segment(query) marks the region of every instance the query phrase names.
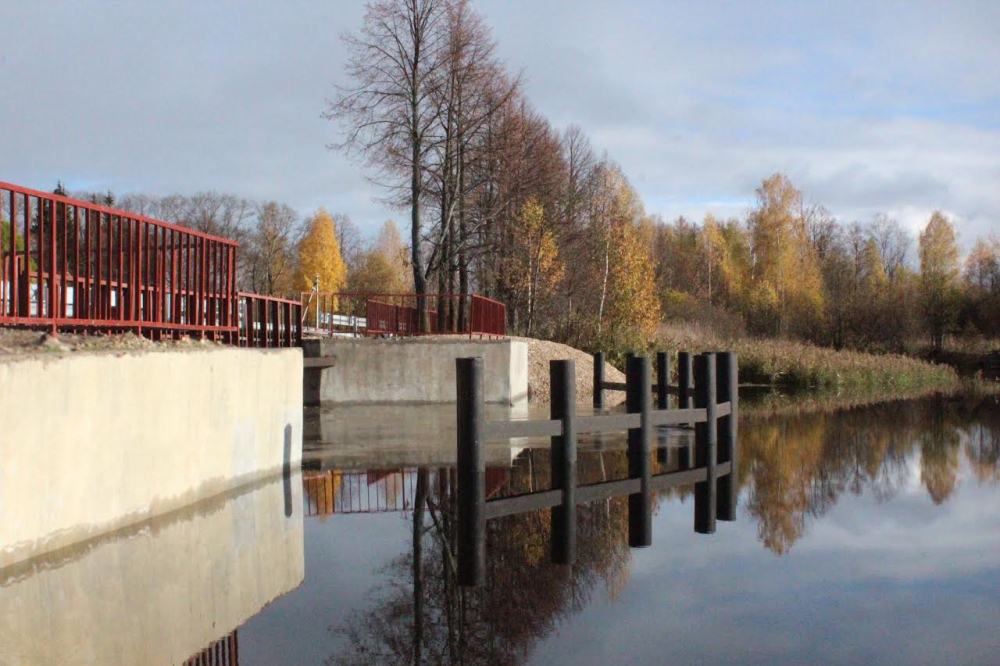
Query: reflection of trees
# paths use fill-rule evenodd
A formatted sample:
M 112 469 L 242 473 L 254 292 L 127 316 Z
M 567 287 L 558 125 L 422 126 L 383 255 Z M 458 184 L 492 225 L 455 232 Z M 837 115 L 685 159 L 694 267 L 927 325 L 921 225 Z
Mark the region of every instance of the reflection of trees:
M 938 397 L 916 402 L 900 402 L 838 412 L 768 415 L 745 419 L 740 430 L 740 479 L 748 488 L 747 510 L 758 522 L 758 534 L 766 547 L 778 554 L 786 553 L 805 531 L 807 519 L 825 514 L 845 491 L 856 495 L 868 491 L 878 500 L 889 500 L 908 478 L 907 459 L 919 452 L 921 479 L 934 503 L 942 503 L 954 492 L 964 431 L 968 433 L 965 452 L 979 478 L 995 478 L 1000 452 L 1000 414 L 994 406 L 978 409 L 967 400 Z
M 608 594 L 615 597 L 627 581 L 630 558 L 627 542 L 627 505 L 624 497 L 578 507 L 578 562 L 572 567 L 552 565 L 549 558 L 549 516 L 547 510 L 487 521 L 487 571 L 485 584 L 475 589 L 458 586 L 455 557 L 456 543 L 453 476 L 446 470 L 421 470 L 413 513 L 413 531 L 410 551 L 387 565 L 383 585 L 377 590 L 375 607 L 352 616 L 344 626 L 333 628 L 348 640 L 348 652 L 331 657 L 331 663 L 465 663 L 513 664 L 523 662 L 537 640 L 549 633 L 561 619 L 583 608 L 601 583 Z M 547 454 L 535 450 L 512 468 L 504 492 L 519 493 L 546 487 L 549 473 Z M 577 465 L 583 483 L 625 476 L 627 466 L 624 451 L 581 457 Z

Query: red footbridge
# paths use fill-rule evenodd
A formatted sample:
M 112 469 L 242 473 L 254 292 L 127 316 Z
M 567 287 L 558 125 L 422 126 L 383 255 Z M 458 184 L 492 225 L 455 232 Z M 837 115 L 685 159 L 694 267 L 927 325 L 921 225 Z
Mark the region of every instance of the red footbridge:
M 31 189 L 0 181 L 0 326 L 80 333 L 134 333 L 156 340 L 192 337 L 248 347 L 287 347 L 300 345 L 306 325 L 311 335 L 392 336 L 454 333 L 495 337 L 506 336 L 505 304 L 476 294 L 322 294 L 306 292 L 297 300 L 238 291 L 237 276 L 239 242 L 124 210 Z M 426 327 L 421 331 L 418 319 L 426 312 Z

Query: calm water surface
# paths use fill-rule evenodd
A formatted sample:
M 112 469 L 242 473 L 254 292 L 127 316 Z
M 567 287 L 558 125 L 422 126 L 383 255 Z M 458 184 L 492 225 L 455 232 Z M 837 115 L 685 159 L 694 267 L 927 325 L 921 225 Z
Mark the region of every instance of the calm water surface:
M 651 548 L 628 548 L 625 497 L 580 506 L 578 518 L 579 561 L 571 568 L 549 564 L 549 513 L 539 512 L 493 520 L 487 524 L 487 583 L 476 590 L 457 587 L 454 574 L 453 445 L 450 410 L 390 410 L 312 415 L 307 450 L 312 469 L 206 508 L 198 515 L 176 517 L 166 528 L 128 537 L 132 552 L 116 541 L 94 546 L 87 554 L 0 580 L 0 603 L 16 601 L 21 612 L 32 613 L 32 603 L 50 605 L 47 631 L 60 624 L 60 611 L 79 612 L 88 602 L 53 596 L 57 580 L 37 581 L 93 557 L 83 595 L 96 608 L 117 604 L 119 612 L 173 594 L 189 607 L 193 632 L 225 640 L 232 664 L 539 663 L 606 664 L 657 663 L 1000 663 L 1000 407 L 994 398 L 935 399 L 817 412 L 745 407 L 740 430 L 740 503 L 737 522 L 719 524 L 715 535 L 694 534 L 691 487 L 657 497 Z M 492 497 L 546 488 L 550 467 L 544 441 L 490 447 L 486 490 Z M 582 444 L 578 469 L 585 483 L 623 477 L 628 472 L 622 437 Z M 194 558 L 200 548 L 213 561 L 198 579 L 217 589 L 199 592 L 162 577 L 171 567 L 148 563 L 157 553 Z M 139 640 L 118 629 L 119 640 L 179 642 L 181 629 L 151 634 L 140 620 L 131 620 Z M 688 435 L 671 433 L 656 465 L 662 470 L 674 467 Z M 399 421 L 424 424 L 423 432 L 402 436 Z M 123 575 L 141 591 L 117 594 Z M 240 624 L 234 635 L 211 630 Z M 118 555 L 99 557 L 100 549 L 114 549 Z

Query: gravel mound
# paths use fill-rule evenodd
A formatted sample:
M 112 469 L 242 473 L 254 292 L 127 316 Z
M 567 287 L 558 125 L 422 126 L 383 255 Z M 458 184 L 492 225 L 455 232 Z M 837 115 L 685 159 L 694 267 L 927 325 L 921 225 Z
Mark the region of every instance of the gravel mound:
M 528 344 L 528 389 L 530 402 L 537 404 L 547 404 L 549 400 L 549 360 L 575 360 L 577 402 L 591 404 L 593 393 L 592 389 L 593 375 L 593 356 L 585 352 L 562 343 L 512 336 L 511 339 L 522 341 Z M 605 380 L 611 382 L 625 382 L 625 374 L 609 364 L 605 362 Z M 625 393 L 620 391 L 610 391 L 605 393 L 605 405 L 615 405 L 625 402 Z

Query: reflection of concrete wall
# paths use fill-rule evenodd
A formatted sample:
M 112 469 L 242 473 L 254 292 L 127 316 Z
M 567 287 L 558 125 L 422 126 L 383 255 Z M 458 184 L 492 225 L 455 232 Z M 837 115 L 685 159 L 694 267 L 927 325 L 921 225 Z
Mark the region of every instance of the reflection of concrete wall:
M 5 406 L 0 421 L 0 567 L 168 511 L 282 468 L 287 430 L 291 464 L 300 460 L 302 424 L 302 363 L 300 349 L 272 351 L 214 348 L 201 351 L 170 351 L 120 354 L 80 354 L 0 360 L 0 405 Z
M 335 356 L 334 367 L 307 370 L 305 381 L 305 399 L 307 404 L 328 403 L 442 403 L 455 401 L 455 358 L 479 356 L 484 358 L 485 371 L 484 384 L 486 402 L 512 404 L 527 399 L 527 344 L 522 341 L 505 340 L 485 341 L 457 337 L 444 339 L 405 338 L 392 340 L 335 338 L 307 342 L 305 348 L 306 356 Z
M 361 466 L 368 468 L 431 465 L 454 465 L 457 453 L 455 405 L 373 405 L 332 405 L 307 409 L 304 426 L 305 438 L 304 465 L 311 470 Z M 530 440 L 523 438 L 487 442 L 486 459 L 488 464 L 507 466 L 521 448 L 530 445 Z M 487 405 L 486 411 L 488 420 L 501 420 L 533 418 L 547 418 L 547 407 L 531 411 L 527 402 L 523 401 L 514 406 Z M 534 443 L 547 447 L 550 439 L 544 438 Z
M 238 627 L 270 601 L 300 585 L 304 576 L 302 485 L 299 473 L 292 473 L 287 483 L 279 476 L 206 501 L 82 545 L 0 571 L 0 664 L 177 664 Z M 288 499 L 293 510 L 291 517 L 285 514 Z

